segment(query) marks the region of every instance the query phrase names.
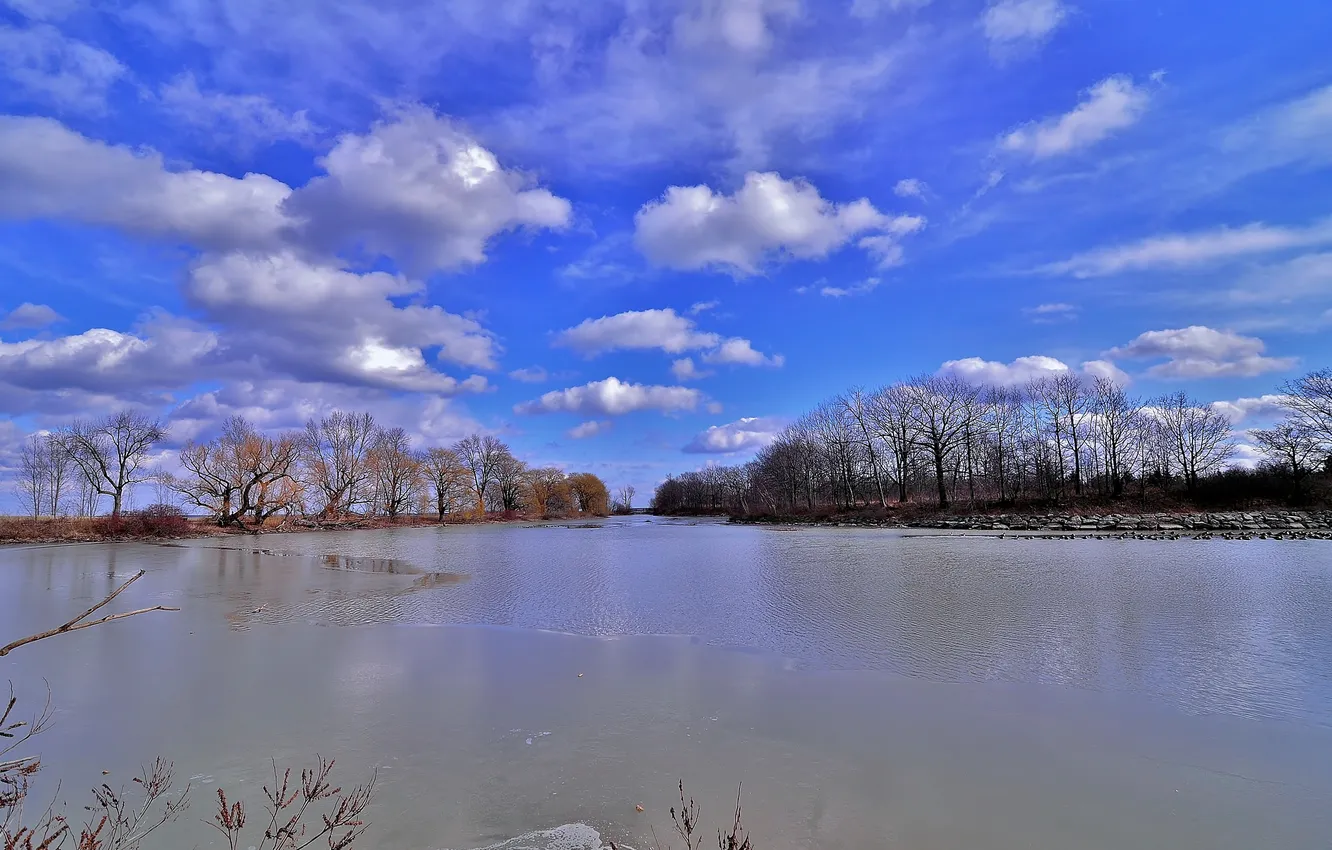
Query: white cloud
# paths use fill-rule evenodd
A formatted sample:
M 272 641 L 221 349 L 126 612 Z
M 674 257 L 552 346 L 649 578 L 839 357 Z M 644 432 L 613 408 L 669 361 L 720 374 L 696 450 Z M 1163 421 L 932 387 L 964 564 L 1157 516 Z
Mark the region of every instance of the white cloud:
M 353 273 L 330 264 L 313 263 L 286 252 L 274 254 L 230 254 L 206 257 L 194 266 L 186 284 L 186 296 L 213 321 L 228 327 L 227 339 L 238 356 L 259 358 L 269 366 L 306 381 L 339 381 L 446 394 L 487 389 L 485 379 L 475 375 L 461 382 L 436 370 L 427 363 L 425 349 L 436 349 L 438 360 L 472 368 L 494 369 L 498 346 L 493 335 L 475 320 L 447 312 L 438 306 L 409 305 L 399 307 L 390 299 L 423 291 L 421 282 L 381 272 Z M 330 311 L 342 318 L 337 322 L 329 322 Z
M 698 369 L 692 358 L 686 357 L 672 361 L 671 371 L 676 380 L 683 382 L 702 379 L 711 376 L 713 372 Z
M 1106 351 L 1106 357 L 1138 359 L 1162 359 L 1166 361 L 1150 367 L 1147 374 L 1160 378 L 1248 377 L 1293 368 L 1298 361 L 1294 358 L 1273 358 L 1264 355 L 1265 345 L 1261 339 L 1201 326 L 1145 332 L 1125 345 Z
M 0 320 L 0 329 L 34 329 L 43 328 L 64 320 L 62 316 L 48 305 L 25 302 L 16 307 Z
M 592 420 L 581 423 L 566 432 L 568 437 L 574 439 L 584 439 L 589 438 L 603 434 L 610 430 L 613 426 L 613 422 L 606 420 Z
M 689 313 L 692 315 L 696 315 L 713 310 L 720 305 L 720 301 L 714 300 L 696 302 L 690 306 Z
M 1289 413 L 1284 395 L 1268 394 L 1258 397 L 1243 397 L 1232 401 L 1224 400 L 1215 401 L 1211 404 L 1212 408 L 1226 415 L 1233 425 L 1237 425 L 1247 420 L 1274 420 L 1283 417 Z
M 51 119 L 0 116 L 0 216 L 12 218 L 60 218 L 119 228 L 134 234 L 188 241 L 200 247 L 272 247 L 293 223 L 281 209 L 291 189 L 266 175 L 248 174 L 241 179 L 200 170 L 168 171 L 159 153 L 109 145 L 85 138 Z
M 1068 9 L 1058 0 L 998 0 L 989 5 L 982 16 L 982 26 L 992 51 L 1001 56 L 1020 47 L 1042 44 L 1068 17 Z
M 1109 360 L 1100 359 L 1083 362 L 1080 367 L 1083 373 L 1093 378 L 1102 378 L 1107 379 L 1122 387 L 1128 387 L 1132 382 L 1132 377 Z
M 749 340 L 741 338 L 726 339 L 717 349 L 702 354 L 703 362 L 716 365 L 726 364 L 737 365 L 781 367 L 785 363 L 783 355 L 765 355 L 753 348 Z
M 905 198 L 915 197 L 924 199 L 927 187 L 923 181 L 913 178 L 906 178 L 898 181 L 894 187 L 894 192 L 897 196 Z
M 25 29 L 0 25 L 0 79 L 4 79 L 11 93 L 53 105 L 60 110 L 100 112 L 105 109 L 108 90 L 127 70 L 114 56 L 99 48 L 67 37 L 48 24 L 35 24 Z
M 833 203 L 822 198 L 814 186 L 802 180 L 786 180 L 775 173 L 748 173 L 741 188 L 731 195 L 716 194 L 707 186 L 670 186 L 662 197 L 643 206 L 635 216 L 637 247 L 656 265 L 685 270 L 717 268 L 742 276 L 756 274 L 767 261 L 823 258 L 861 236 L 861 245 L 875 255 L 885 257 L 891 255 L 899 237 L 924 227 L 924 218 L 909 216 L 894 217 L 881 213 L 865 198 L 845 203 Z
M 32 391 L 75 390 L 91 393 L 121 393 L 179 386 L 196 378 L 200 365 L 217 354 L 220 341 L 215 333 L 186 321 L 163 315 L 154 315 L 128 333 L 97 327 L 69 336 L 0 343 L 0 383 Z
M 390 121 L 377 122 L 367 135 L 343 134 L 331 151 L 317 162 L 328 174 L 314 178 L 287 202 L 293 213 L 307 220 L 306 232 L 314 242 L 331 250 L 350 244 L 361 245 L 372 254 L 385 254 L 415 273 L 483 263 L 488 242 L 501 232 L 521 228 L 563 228 L 570 222 L 571 204 L 543 188 L 532 187 L 528 176 L 503 168 L 493 154 L 449 121 L 420 106 L 399 110 Z
M 1044 303 L 1033 307 L 1023 308 L 1022 313 L 1029 317 L 1033 322 L 1043 324 L 1075 320 L 1078 315 L 1079 309 L 1075 305 L 1064 303 Z
M 693 320 L 668 308 L 628 312 L 587 320 L 556 335 L 554 344 L 571 348 L 590 356 L 618 350 L 660 350 L 669 354 L 678 354 L 689 351 L 704 351 L 701 358 L 705 363 L 759 366 L 782 366 L 785 360 L 781 355 L 767 356 L 755 350 L 749 340 L 737 337 L 725 339 L 718 334 L 700 331 Z M 674 362 L 673 371 L 680 380 L 701 378 L 707 375 L 695 369 L 692 359 L 685 358 Z
M 1117 131 L 1122 130 L 1136 123 L 1148 107 L 1149 95 L 1145 88 L 1138 86 L 1127 76 L 1114 76 L 1103 80 L 1088 89 L 1083 100 L 1070 112 L 1016 129 L 1003 136 L 1000 143 L 1004 150 L 1028 155 L 1035 159 L 1043 159 L 1072 152 L 1098 143 Z
M 1044 266 L 1044 271 L 1056 274 L 1069 274 L 1079 278 L 1106 276 L 1123 272 L 1159 268 L 1185 268 L 1245 256 L 1332 243 L 1332 220 L 1325 219 L 1305 228 L 1276 227 L 1256 222 L 1239 228 L 1223 227 L 1208 231 L 1152 237 L 1133 243 L 1100 249 L 1076 255 L 1068 260 Z
M 672 309 L 652 309 L 641 311 L 631 311 L 584 321 L 578 325 L 560 332 L 555 339 L 555 343 L 591 355 L 618 350 L 657 349 L 674 354 L 686 351 L 714 347 L 722 341 L 720 335 L 698 331 L 693 320 L 679 315 Z
M 207 133 L 217 143 L 229 142 L 250 145 L 286 139 L 308 142 L 318 130 L 309 120 L 305 110 L 289 113 L 279 109 L 267 96 L 251 94 L 231 94 L 213 91 L 201 91 L 193 74 L 183 73 L 161 87 L 158 97 L 163 106 L 179 119 Z
M 687 387 L 634 384 L 611 377 L 580 386 L 546 393 L 538 399 L 516 405 L 514 411 L 520 414 L 536 414 L 566 412 L 592 416 L 617 416 L 644 410 L 655 410 L 668 414 L 695 410 L 704 398 L 700 391 Z
M 819 291 L 821 296 L 836 298 L 849 297 L 868 294 L 881 284 L 880 278 L 872 277 L 860 283 L 847 287 L 823 286 Z
M 973 357 L 947 361 L 939 369 L 940 374 L 951 374 L 975 384 L 994 386 L 1014 386 L 1024 384 L 1032 379 L 1069 372 L 1069 366 L 1063 362 L 1049 356 L 1036 355 L 1017 358 L 1010 363 L 988 361 L 978 357 Z
M 1019 386 L 1040 378 L 1060 375 L 1072 371 L 1071 367 L 1059 359 L 1042 355 L 1021 356 L 1008 363 L 973 357 L 947 361 L 938 370 L 939 374 L 954 375 L 973 384 L 988 386 Z M 1131 377 L 1107 359 L 1084 361 L 1080 367 L 1080 373 L 1088 378 L 1107 377 L 1122 386 L 1128 386 L 1132 381 Z
M 695 436 L 682 450 L 688 453 L 723 454 L 754 451 L 770 444 L 778 437 L 784 427 L 784 423 L 775 418 L 746 417 L 724 425 L 712 426 Z
M 549 374 L 545 368 L 539 366 L 537 367 L 526 367 L 513 370 L 509 373 L 509 377 L 515 380 L 526 383 L 542 383 L 549 379 Z

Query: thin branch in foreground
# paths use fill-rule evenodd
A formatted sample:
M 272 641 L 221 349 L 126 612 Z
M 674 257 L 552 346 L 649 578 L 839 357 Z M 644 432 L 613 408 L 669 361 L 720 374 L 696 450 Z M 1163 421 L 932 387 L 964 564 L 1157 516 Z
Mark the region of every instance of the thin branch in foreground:
M 14 649 L 44 639 L 58 635 L 99 625 L 153 611 L 179 611 L 178 607 L 154 606 L 117 614 L 112 614 L 95 621 L 81 622 L 116 598 L 123 591 L 145 574 L 145 570 L 141 570 L 99 602 L 59 627 L 16 640 L 0 649 L 0 657 L 5 656 Z

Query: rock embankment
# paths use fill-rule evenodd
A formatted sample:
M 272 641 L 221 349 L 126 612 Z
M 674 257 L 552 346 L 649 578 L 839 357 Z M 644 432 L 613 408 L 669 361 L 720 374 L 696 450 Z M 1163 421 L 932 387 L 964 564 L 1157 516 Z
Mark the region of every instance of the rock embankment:
M 1081 515 L 1077 514 L 989 514 L 900 518 L 877 516 L 837 516 L 824 519 L 760 518 L 745 521 L 764 523 L 792 522 L 823 526 L 896 528 L 1093 535 L 1099 537 L 1175 536 L 1276 537 L 1332 539 L 1332 511 L 1267 511 Z

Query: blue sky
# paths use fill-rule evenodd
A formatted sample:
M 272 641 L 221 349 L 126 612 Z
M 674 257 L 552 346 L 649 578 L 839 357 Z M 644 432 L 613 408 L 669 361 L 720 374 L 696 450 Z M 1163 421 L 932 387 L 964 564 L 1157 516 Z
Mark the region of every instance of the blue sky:
M 1332 4 L 1295 0 L 1278 4 L 1035 0 L 666 0 L 612 3 L 593 0 L 286 0 L 0 0 L 0 417 L 0 442 L 83 415 L 138 405 L 168 418 L 174 443 L 207 435 L 234 412 L 277 430 L 334 407 L 365 409 L 435 445 L 477 429 L 503 435 L 526 460 L 589 470 L 645 492 L 668 472 L 745 458 L 779 426 L 834 392 L 942 369 L 1001 384 L 1060 368 L 1116 376 L 1144 396 L 1179 387 L 1226 408 L 1244 428 L 1273 409 L 1265 400 L 1281 382 L 1332 360 Z

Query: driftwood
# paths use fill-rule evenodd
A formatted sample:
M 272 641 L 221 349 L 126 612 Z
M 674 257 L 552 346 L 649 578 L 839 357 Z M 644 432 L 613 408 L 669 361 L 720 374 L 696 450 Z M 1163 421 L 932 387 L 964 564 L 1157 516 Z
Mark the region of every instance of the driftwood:
M 81 622 L 116 598 L 119 594 L 144 575 L 145 571 L 141 570 L 103 599 L 82 613 L 60 626 L 49 630 L 13 641 L 0 649 L 0 657 L 5 656 L 14 649 L 44 639 L 58 635 L 99 625 L 153 611 L 176 611 L 180 609 L 163 606 L 153 606 L 132 611 L 109 615 L 97 620 Z

